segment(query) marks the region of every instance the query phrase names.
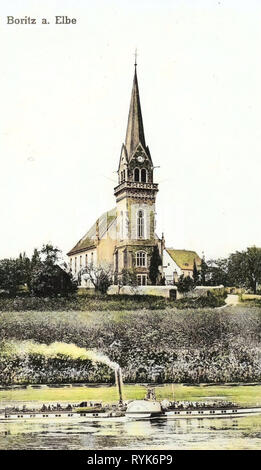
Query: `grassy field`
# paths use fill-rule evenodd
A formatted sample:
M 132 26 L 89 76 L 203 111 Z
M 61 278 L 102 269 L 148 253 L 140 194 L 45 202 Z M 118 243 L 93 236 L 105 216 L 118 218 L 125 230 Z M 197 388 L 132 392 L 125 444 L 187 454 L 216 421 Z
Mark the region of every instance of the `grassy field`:
M 79 386 L 56 388 L 42 387 L 38 389 L 30 387 L 22 389 L 18 389 L 0 390 L 0 404 L 9 401 L 21 401 L 25 402 L 32 401 L 53 402 L 78 402 L 92 400 L 102 401 L 110 403 L 118 400 L 118 391 L 114 384 L 111 386 Z M 145 387 L 138 385 L 124 385 L 124 397 L 126 400 L 135 399 L 143 399 L 146 392 Z
M 204 400 L 207 396 L 208 398 L 215 397 L 222 397 L 226 400 L 244 404 L 254 405 L 259 404 L 261 407 L 261 384 L 243 385 L 236 384 L 234 385 L 229 384 L 225 385 L 215 385 L 201 384 L 197 386 L 188 386 L 180 384 L 176 384 L 172 387 L 169 383 L 168 385 L 159 386 L 156 388 L 157 396 L 160 400 L 164 398 L 173 399 L 173 391 L 174 393 L 174 400 L 180 400 L 197 401 Z
M 32 401 L 45 403 L 50 402 L 69 403 L 93 400 L 101 401 L 110 403 L 118 400 L 118 392 L 116 386 L 76 386 L 53 388 L 48 387 L 34 388 L 30 386 L 25 388 L 15 388 L 0 390 L 0 405 L 4 407 L 6 403 L 15 402 L 30 402 Z M 158 400 L 166 399 L 181 401 L 198 401 L 213 397 L 244 404 L 253 405 L 259 404 L 261 407 L 261 384 L 231 385 L 213 385 L 201 384 L 197 386 L 191 386 L 180 384 L 171 385 L 155 386 L 156 395 Z M 143 399 L 146 393 L 146 387 L 142 385 L 124 385 L 123 390 L 123 396 L 125 400 L 139 399 Z

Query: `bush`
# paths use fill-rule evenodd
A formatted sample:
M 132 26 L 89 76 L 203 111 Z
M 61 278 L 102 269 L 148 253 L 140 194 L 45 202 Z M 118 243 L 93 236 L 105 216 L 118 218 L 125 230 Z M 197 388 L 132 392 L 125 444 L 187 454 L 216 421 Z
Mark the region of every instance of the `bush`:
M 33 339 L 39 343 L 50 344 L 56 342 L 73 343 L 82 348 L 97 349 L 122 366 L 123 370 L 123 378 L 125 382 L 204 382 L 245 382 L 261 380 L 261 312 L 260 308 L 249 308 L 236 306 L 229 313 L 225 310 L 200 309 L 182 310 L 166 309 L 150 311 L 142 309 L 128 312 L 107 310 L 106 312 L 36 312 L 14 313 L 9 312 L 0 314 L 0 338 L 6 342 L 8 338 L 14 338 L 18 341 Z M 45 357 L 39 349 L 23 357 L 12 345 L 11 350 L 12 358 L 1 365 L 0 377 L 7 381 L 24 381 L 53 380 L 53 383 L 65 381 L 86 381 L 88 373 L 94 382 L 114 381 L 114 374 L 101 367 L 90 375 L 87 369 L 87 361 L 68 356 L 64 353 L 55 358 Z
M 182 293 L 186 293 L 190 291 L 194 288 L 194 280 L 189 276 L 187 276 L 181 275 L 177 283 L 178 291 Z

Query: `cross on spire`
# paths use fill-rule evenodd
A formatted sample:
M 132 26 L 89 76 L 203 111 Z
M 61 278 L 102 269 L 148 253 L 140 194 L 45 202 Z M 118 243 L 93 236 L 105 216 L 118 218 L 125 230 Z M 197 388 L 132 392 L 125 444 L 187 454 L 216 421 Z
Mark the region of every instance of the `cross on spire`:
M 137 47 L 135 50 L 135 55 L 134 53 L 135 58 L 135 62 L 134 65 L 136 69 L 137 63 L 137 54 L 138 56 L 137 51 Z
M 139 94 L 138 82 L 136 69 L 137 61 L 137 51 L 135 51 L 135 67 L 133 83 L 130 106 L 129 111 L 128 121 L 126 135 L 125 144 L 129 159 L 131 157 L 133 152 L 139 143 L 146 149 L 146 146 L 144 132 L 142 115 Z

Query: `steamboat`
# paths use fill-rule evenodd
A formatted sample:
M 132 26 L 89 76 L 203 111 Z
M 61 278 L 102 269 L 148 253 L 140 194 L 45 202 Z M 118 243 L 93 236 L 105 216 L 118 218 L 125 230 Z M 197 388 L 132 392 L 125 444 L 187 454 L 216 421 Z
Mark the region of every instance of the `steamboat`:
M 63 407 L 59 404 L 53 405 L 44 405 L 39 409 L 28 409 L 24 406 L 21 410 L 17 408 L 7 408 L 0 411 L 0 421 L 38 419 L 67 420 L 87 420 L 96 421 L 108 419 L 154 420 L 152 419 L 163 420 L 190 419 L 243 417 L 249 415 L 256 415 L 261 414 L 261 406 L 244 407 L 228 401 L 210 402 L 183 402 L 163 400 L 161 402 L 156 399 L 155 390 L 148 387 L 146 397 L 142 400 L 134 400 L 127 402 L 123 402 L 122 391 L 122 376 L 120 367 L 117 367 L 115 371 L 116 384 L 118 388 L 119 395 L 119 399 L 118 403 L 113 405 L 100 402 L 84 402 L 74 405 L 68 405 Z
M 147 419 L 158 419 L 171 420 L 176 419 L 215 418 L 238 417 L 249 415 L 261 414 L 261 406 L 244 407 L 234 403 L 225 401 L 211 402 L 179 402 L 164 400 L 161 402 L 157 401 L 156 398 L 154 389 L 148 389 L 147 394 L 144 400 L 136 400 L 128 404 L 126 411 L 126 416 L 132 419 L 140 420 Z

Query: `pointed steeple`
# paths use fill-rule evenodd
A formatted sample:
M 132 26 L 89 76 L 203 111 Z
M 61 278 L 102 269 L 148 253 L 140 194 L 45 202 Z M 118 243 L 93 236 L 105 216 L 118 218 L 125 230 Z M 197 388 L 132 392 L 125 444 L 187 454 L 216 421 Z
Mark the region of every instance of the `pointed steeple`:
M 127 150 L 128 156 L 130 159 L 133 152 L 140 142 L 145 149 L 146 147 L 142 116 L 139 94 L 138 81 L 137 76 L 136 65 L 137 65 L 135 60 L 135 68 L 133 84 L 129 113 L 128 120 L 126 135 L 125 144 Z

